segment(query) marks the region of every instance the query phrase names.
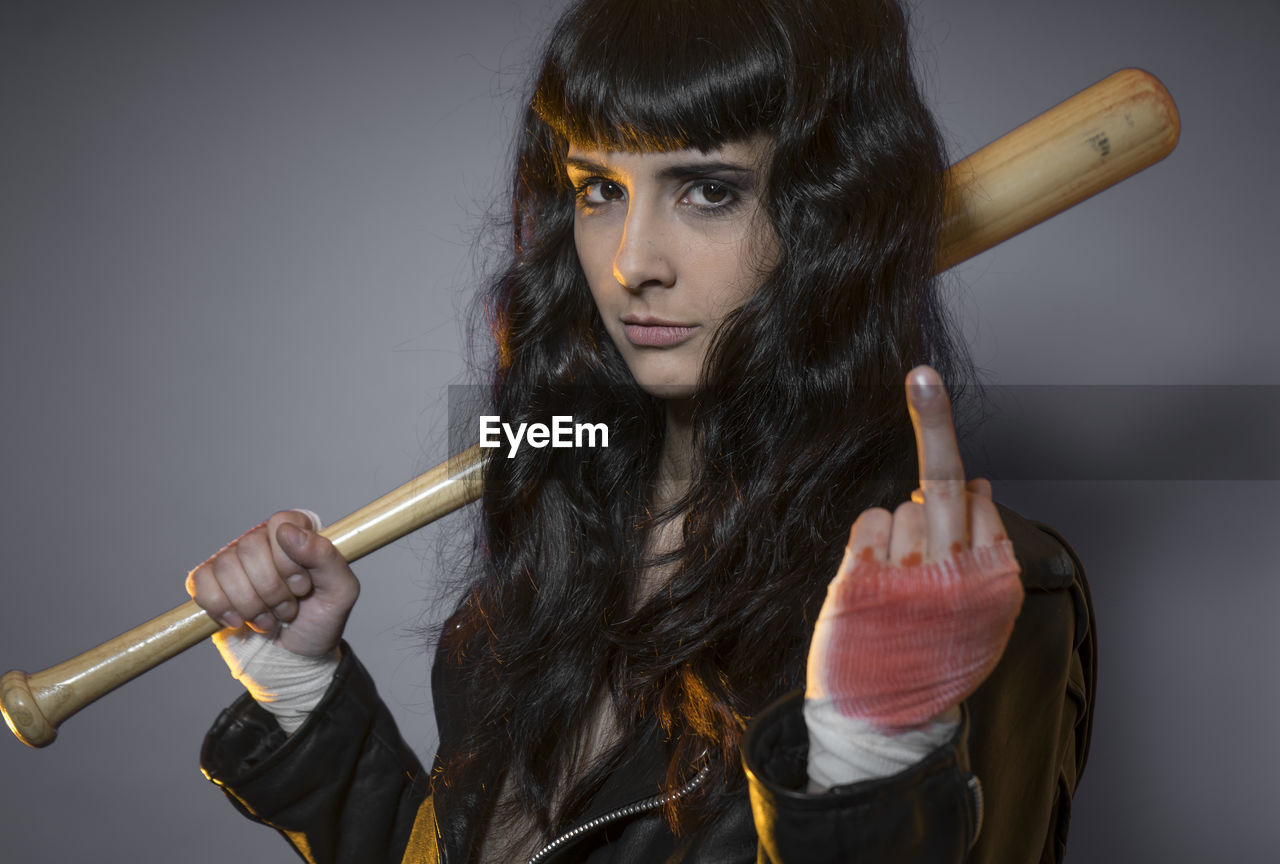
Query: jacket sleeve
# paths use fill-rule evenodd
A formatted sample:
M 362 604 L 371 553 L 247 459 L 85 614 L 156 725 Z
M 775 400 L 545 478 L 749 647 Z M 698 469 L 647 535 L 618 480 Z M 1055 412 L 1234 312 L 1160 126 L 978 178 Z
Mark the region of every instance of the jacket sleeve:
M 329 690 L 303 726 L 287 737 L 272 716 L 245 694 L 219 716 L 206 737 L 201 754 L 201 771 L 223 790 L 234 806 L 250 818 L 278 830 L 307 862 L 400 862 L 420 810 L 429 813 L 431 808 L 422 806 L 428 795 L 429 777 L 412 751 L 402 739 L 386 706 L 381 701 L 367 672 L 344 643 L 343 656 Z
M 1018 556 L 1027 597 L 1005 653 L 990 677 L 963 705 L 963 720 L 952 739 L 912 768 L 895 775 L 837 787 L 821 795 L 806 794 L 808 737 L 803 716 L 803 693 L 797 690 L 767 708 L 750 723 L 743 744 L 743 757 L 759 844 L 758 861 L 775 864 L 967 862 L 971 864 L 1057 864 L 1064 856 L 1071 801 L 1088 755 L 1096 668 L 1092 605 L 1080 561 L 1059 534 L 1001 509 Z
M 806 793 L 808 736 L 803 715 L 803 691 L 797 690 L 770 706 L 751 722 L 742 750 L 753 813 L 760 844 L 759 861 L 778 864 L 832 862 L 859 864 L 963 861 L 980 825 L 981 799 L 969 767 L 965 741 L 968 724 L 967 711 L 953 738 L 910 769 L 892 776 L 836 787 L 820 795 Z

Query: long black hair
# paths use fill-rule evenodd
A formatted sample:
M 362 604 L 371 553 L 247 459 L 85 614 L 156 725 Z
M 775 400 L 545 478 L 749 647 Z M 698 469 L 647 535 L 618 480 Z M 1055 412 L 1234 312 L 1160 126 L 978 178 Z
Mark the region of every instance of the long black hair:
M 710 760 L 712 779 L 666 814 L 677 832 L 704 826 L 742 793 L 735 749 L 747 718 L 783 692 L 803 685 L 805 652 L 827 581 L 834 575 L 853 517 L 869 506 L 895 506 L 915 485 L 915 449 L 902 389 L 907 370 L 927 361 L 952 388 L 970 382 L 971 367 L 949 328 L 933 279 L 946 164 L 940 137 L 914 81 L 905 16 L 894 0 L 580 0 L 567 9 L 553 31 L 517 138 L 508 260 L 483 299 L 495 342 L 489 412 L 510 423 L 547 422 L 555 414 L 609 424 L 608 449 L 531 449 L 487 463 L 475 578 L 442 638 L 442 655 L 465 681 L 474 722 L 444 771 L 465 773 L 483 753 L 505 765 L 515 804 L 544 833 L 562 829 L 637 740 L 666 742 L 670 789 Z M 687 494 L 664 513 L 651 511 L 652 489 L 664 435 L 664 404 L 640 390 L 601 324 L 574 248 L 574 195 L 563 164 L 568 144 L 642 151 L 706 150 L 761 134 L 772 142 L 764 207 L 782 252 L 753 297 L 723 323 L 711 346 L 693 410 L 693 480 Z M 601 699 L 612 705 L 623 740 L 587 765 L 582 730 Z M 657 562 L 643 554 L 648 533 L 674 515 L 683 517 L 681 547 Z M 647 598 L 638 594 L 640 572 L 659 564 L 670 579 Z

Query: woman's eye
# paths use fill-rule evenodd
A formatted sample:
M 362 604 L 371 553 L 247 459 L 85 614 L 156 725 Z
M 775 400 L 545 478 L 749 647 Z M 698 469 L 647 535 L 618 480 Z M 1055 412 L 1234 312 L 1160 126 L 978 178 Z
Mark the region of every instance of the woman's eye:
M 610 201 L 620 200 L 624 196 L 624 192 L 621 186 L 613 181 L 597 179 L 593 179 L 585 182 L 578 187 L 578 196 L 583 203 L 594 206 L 602 205 Z
M 733 201 L 733 193 L 727 184 L 719 181 L 701 181 L 690 188 L 687 197 L 692 205 L 707 208 L 714 208 L 724 206 Z

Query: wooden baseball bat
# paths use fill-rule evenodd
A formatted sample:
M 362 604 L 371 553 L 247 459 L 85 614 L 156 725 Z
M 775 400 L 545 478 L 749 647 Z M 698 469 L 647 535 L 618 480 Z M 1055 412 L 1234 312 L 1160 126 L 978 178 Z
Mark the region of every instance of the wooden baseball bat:
M 952 166 L 948 171 L 945 221 L 935 267 L 941 272 L 1091 196 L 1165 157 L 1175 146 L 1179 133 L 1179 117 L 1169 93 L 1155 77 L 1139 69 L 1124 69 L 1073 96 Z M 220 630 L 223 626 L 190 601 L 70 660 L 31 675 L 15 669 L 0 677 L 0 702 L 6 722 L 20 741 L 37 748 L 53 742 L 60 723 L 99 697 Z M 475 500 L 480 495 L 482 454 L 477 444 L 321 531 L 349 563 Z

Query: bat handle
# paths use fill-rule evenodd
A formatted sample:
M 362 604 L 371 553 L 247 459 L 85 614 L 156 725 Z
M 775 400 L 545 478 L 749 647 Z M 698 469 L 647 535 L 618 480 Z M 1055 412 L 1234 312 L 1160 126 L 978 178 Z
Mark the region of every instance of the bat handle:
M 64 720 L 100 697 L 160 663 L 209 637 L 223 627 L 193 601 L 189 601 L 69 660 L 34 674 L 12 669 L 0 679 L 0 708 L 9 727 L 20 740 L 32 747 L 43 747 L 55 741 L 58 727 Z
M 88 704 L 158 664 L 208 638 L 224 626 L 191 600 L 65 662 L 31 675 L 16 669 L 0 677 L 0 704 L 6 723 L 20 740 L 32 747 L 43 747 L 55 741 L 59 724 Z M 350 563 L 479 497 L 483 459 L 477 444 L 320 531 Z

